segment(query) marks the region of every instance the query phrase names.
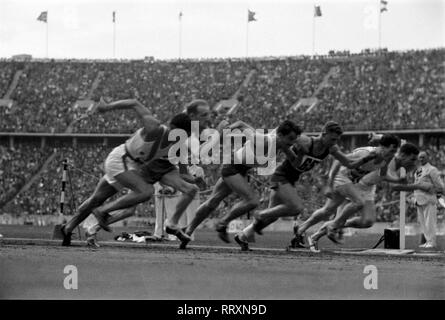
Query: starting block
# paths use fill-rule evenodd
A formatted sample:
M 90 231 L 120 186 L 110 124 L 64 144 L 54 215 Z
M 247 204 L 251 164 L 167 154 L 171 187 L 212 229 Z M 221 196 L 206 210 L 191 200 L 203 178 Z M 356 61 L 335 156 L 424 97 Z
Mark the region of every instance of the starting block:
M 384 248 L 387 249 L 400 249 L 400 230 L 396 228 L 387 228 L 389 229 L 384 229 Z

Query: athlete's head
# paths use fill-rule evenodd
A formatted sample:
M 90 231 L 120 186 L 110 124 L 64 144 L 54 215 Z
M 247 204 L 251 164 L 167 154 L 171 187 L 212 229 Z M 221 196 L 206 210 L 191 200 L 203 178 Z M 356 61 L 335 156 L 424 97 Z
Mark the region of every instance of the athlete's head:
M 427 164 L 428 162 L 428 155 L 426 151 L 421 151 L 418 155 L 418 159 L 419 161 L 422 166 Z
M 277 139 L 279 142 L 279 144 L 291 147 L 298 137 L 302 132 L 301 128 L 292 121 L 290 120 L 285 120 L 278 126 L 277 131 Z
M 340 138 L 343 133 L 343 131 L 340 125 L 336 122 L 332 121 L 328 121 L 324 126 L 323 128 L 321 137 L 324 144 L 329 147 L 334 145 L 337 144 Z
M 381 150 L 381 155 L 384 159 L 389 160 L 393 158 L 397 151 L 400 145 L 400 139 L 396 136 L 392 134 L 383 134 L 380 139 L 379 143 Z
M 400 148 L 397 157 L 397 159 L 402 167 L 403 167 L 408 171 L 409 171 L 415 168 L 419 153 L 419 150 L 417 146 L 413 144 L 409 143 L 404 143 Z
M 196 99 L 186 104 L 185 109 L 186 114 L 189 116 L 192 121 L 199 121 L 199 123 L 200 127 L 204 129 L 204 128 L 208 126 L 210 121 L 210 107 L 207 101 L 200 99 Z
M 181 113 L 176 115 L 171 119 L 170 124 L 170 129 L 181 129 L 187 132 L 187 136 L 190 136 L 191 132 L 191 121 L 192 121 L 188 115 L 184 113 Z
M 372 132 L 368 135 L 368 144 L 371 146 L 378 146 L 381 138 L 382 138 L 383 134 L 379 134 Z

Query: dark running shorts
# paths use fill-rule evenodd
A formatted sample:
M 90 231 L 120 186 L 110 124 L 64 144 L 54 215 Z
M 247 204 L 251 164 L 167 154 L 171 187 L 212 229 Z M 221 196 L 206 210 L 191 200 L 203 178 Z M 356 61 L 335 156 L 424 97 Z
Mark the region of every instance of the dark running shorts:
M 232 176 L 238 174 L 239 174 L 245 177 L 250 169 L 252 169 L 253 168 L 242 164 L 229 164 L 227 165 L 223 165 L 222 169 L 221 170 L 221 174 L 223 178 L 226 177 Z
M 153 184 L 161 180 L 164 175 L 178 168 L 168 160 L 162 159 L 152 161 L 148 164 L 141 166 L 141 173 L 146 183 Z
M 277 189 L 280 183 L 281 184 L 289 183 L 293 186 L 298 181 L 301 174 L 300 172 L 293 168 L 293 167 L 289 161 L 285 160 L 284 162 L 277 167 L 271 177 L 270 184 L 271 189 Z

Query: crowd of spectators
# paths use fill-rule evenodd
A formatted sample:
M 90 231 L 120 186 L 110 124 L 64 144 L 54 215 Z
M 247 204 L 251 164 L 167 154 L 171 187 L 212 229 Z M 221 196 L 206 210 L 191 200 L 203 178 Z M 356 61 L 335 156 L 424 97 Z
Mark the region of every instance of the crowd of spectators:
M 31 144 L 20 144 L 14 151 L 2 146 L 0 162 L 2 180 L 0 186 L 1 190 L 0 207 L 5 204 L 5 199 L 15 195 L 28 179 L 39 170 L 44 161 L 50 153 L 55 152 L 56 156 L 31 187 L 11 200 L 7 208 L 1 211 L 16 214 L 55 214 L 59 212 L 63 160 L 68 158 L 69 168 L 68 182 L 66 189 L 65 214 L 73 214 L 73 208 L 77 207 L 93 192 L 96 185 L 103 172 L 103 162 L 112 147 L 98 144 L 82 143 L 74 147 L 63 146 L 55 149 L 49 148 L 41 148 Z M 304 202 L 304 212 L 300 218 L 305 219 L 315 210 L 324 204 L 325 199 L 322 190 L 333 159 L 329 158 L 320 165 L 302 176 L 297 187 L 298 193 Z M 388 184 L 380 184 L 377 189 L 376 205 L 378 221 L 393 221 L 398 217 L 399 211 L 398 203 L 399 192 L 392 192 Z M 269 194 L 269 177 L 254 174 L 250 175 L 250 181 L 260 197 L 260 209 L 268 206 Z M 445 153 L 443 149 L 439 150 L 433 145 L 428 145 L 425 149 L 431 156 L 431 163 L 437 167 L 445 176 Z M 216 165 L 204 166 L 207 185 L 211 188 L 219 177 L 220 166 Z M 137 215 L 142 216 L 154 216 L 153 203 L 138 206 Z M 237 197 L 233 196 L 228 198 L 213 216 L 217 216 L 232 206 Z M 416 216 L 414 207 L 408 206 L 407 221 L 415 220 Z M 202 195 L 202 200 L 206 199 L 210 193 L 205 191 Z
M 4 108 L 0 109 L 0 126 L 2 132 L 64 132 L 74 117 L 75 111 L 73 110 L 75 102 L 79 99 L 85 99 L 88 94 L 96 75 L 95 63 L 69 63 L 34 62 L 26 64 L 17 85 L 10 98 L 16 102 L 12 108 Z
M 229 98 L 234 94 L 241 84 L 249 70 L 248 64 L 228 60 L 217 62 L 168 62 L 149 63 L 137 62 L 125 64 L 102 64 L 104 74 L 92 98 L 97 101 L 101 96 L 108 101 L 121 99 L 136 98 L 148 108 L 159 120 L 166 122 L 175 113 L 182 112 L 185 104 L 195 98 L 206 99 L 213 107 L 219 100 Z M 98 115 L 75 124 L 74 132 L 88 132 L 111 133 L 132 132 L 140 125 L 134 113 L 130 111 L 122 111 Z
M 306 124 L 312 128 L 319 128 L 324 121 L 331 119 L 341 122 L 346 130 L 375 130 L 437 128 L 442 128 L 445 117 L 445 79 L 444 50 L 435 50 L 431 51 L 418 51 L 402 53 L 389 53 L 383 56 L 362 58 L 347 59 L 336 63 L 337 71 L 329 80 L 329 84 L 317 94 L 320 104 L 309 113 L 305 115 Z
M 136 98 L 149 108 L 160 120 L 165 121 L 183 108 L 184 104 L 194 98 L 207 99 L 213 107 L 220 100 L 232 97 L 236 92 L 240 93 L 241 107 L 237 116 L 258 126 L 272 128 L 282 119 L 290 115 L 299 118 L 306 130 L 317 131 L 327 119 L 334 119 L 342 123 L 347 130 L 369 130 L 419 128 L 440 128 L 445 118 L 445 105 L 444 100 L 445 82 L 444 49 L 403 52 L 390 52 L 378 55 L 353 56 L 348 58 L 298 58 L 294 57 L 257 60 L 201 60 L 171 61 L 83 62 L 76 61 L 30 62 L 17 63 L 1 61 L 0 92 L 5 92 L 14 73 L 19 67 L 24 71 L 11 97 L 17 103 L 12 109 L 0 107 L 0 130 L 10 132 L 64 132 L 73 119 L 85 110 L 74 108 L 76 100 L 105 98 L 109 100 Z M 92 133 L 131 133 L 138 124 L 132 112 L 126 111 L 99 115 L 77 122 L 73 132 Z M 292 113 L 292 108 L 301 98 L 317 97 L 319 103 L 309 112 L 298 109 Z M 246 87 L 240 86 L 251 71 L 256 72 Z
M 0 76 L 0 98 L 3 98 L 7 92 L 12 81 L 13 77 L 15 73 L 19 68 L 20 66 L 16 63 L 8 62 L 4 61 L 0 61 L 0 71 L 1 69 Z
M 60 197 L 62 185 L 63 163 L 63 159 L 68 159 L 69 166 L 66 189 L 66 214 L 71 214 L 72 200 L 74 200 L 76 205 L 79 205 L 81 200 L 85 200 L 93 191 L 101 175 L 101 164 L 110 150 L 100 145 L 90 144 L 75 147 L 64 147 L 52 149 L 56 154 L 54 158 L 43 171 L 39 179 L 34 182 L 30 188 L 16 196 L 10 204 L 7 209 L 9 213 L 18 214 L 57 214 L 60 210 Z
M 32 144 L 25 143 L 16 146 L 16 148 L 10 148 L 0 145 L 0 208 L 13 198 L 17 193 L 25 184 L 39 169 L 49 154 L 49 150 L 46 148 L 42 149 Z

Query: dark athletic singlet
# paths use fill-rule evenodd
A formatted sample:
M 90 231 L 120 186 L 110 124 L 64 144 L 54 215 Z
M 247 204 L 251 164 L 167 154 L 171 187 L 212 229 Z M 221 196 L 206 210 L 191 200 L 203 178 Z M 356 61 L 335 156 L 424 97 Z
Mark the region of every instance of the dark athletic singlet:
M 308 153 L 302 156 L 300 164 L 295 168 L 287 158 L 281 165 L 279 165 L 276 169 L 271 178 L 271 182 L 275 182 L 290 183 L 293 185 L 299 178 L 302 173 L 309 171 L 316 165 L 323 161 L 329 154 L 329 149 L 325 150 L 325 152 L 318 156 L 315 156 L 313 152 L 314 146 L 314 138 L 311 137 L 311 144 Z M 294 146 L 292 146 L 292 151 L 296 151 Z

